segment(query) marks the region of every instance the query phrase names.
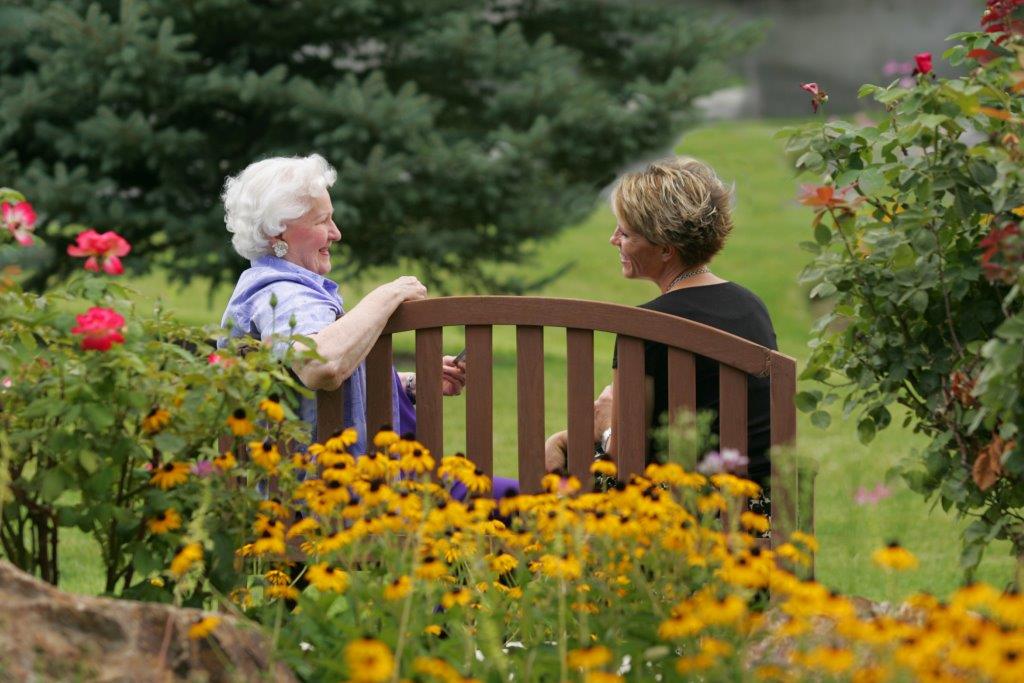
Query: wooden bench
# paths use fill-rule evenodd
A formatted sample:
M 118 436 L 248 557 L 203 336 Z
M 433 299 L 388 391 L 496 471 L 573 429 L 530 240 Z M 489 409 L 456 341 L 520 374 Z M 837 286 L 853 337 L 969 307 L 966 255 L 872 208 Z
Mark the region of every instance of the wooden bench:
M 392 421 L 392 334 L 415 330 L 415 358 L 417 378 L 417 439 L 438 455 L 442 452 L 443 420 L 441 382 L 442 328 L 464 325 L 467 351 L 466 454 L 489 476 L 493 476 L 493 388 L 492 329 L 494 325 L 515 325 L 517 344 L 518 477 L 525 493 L 537 490 L 544 472 L 545 415 L 544 326 L 567 329 L 568 463 L 570 473 L 587 482 L 593 458 L 594 331 L 618 334 L 618 378 L 613 425 L 620 478 L 644 471 L 649 419 L 645 414 L 644 339 L 668 346 L 668 397 L 671 416 L 696 408 L 695 353 L 720 363 L 720 446 L 747 454 L 747 376 L 753 375 L 771 378 L 771 443 L 774 448 L 794 445 L 796 430 L 796 364 L 793 358 L 716 329 L 675 316 L 633 307 L 584 300 L 503 296 L 473 296 L 429 299 L 400 305 L 366 359 L 367 377 L 367 424 L 370 432 Z M 813 482 L 800 480 L 808 475 L 773 456 L 771 469 L 772 547 L 784 541 L 794 529 L 813 532 L 813 503 L 802 502 Z M 318 393 L 318 435 L 333 434 L 342 427 L 342 390 Z

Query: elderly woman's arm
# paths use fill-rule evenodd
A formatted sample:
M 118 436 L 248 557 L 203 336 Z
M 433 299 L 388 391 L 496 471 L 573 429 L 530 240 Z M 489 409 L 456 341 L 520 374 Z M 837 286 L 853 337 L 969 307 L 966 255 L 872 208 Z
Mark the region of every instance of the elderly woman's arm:
M 427 289 L 413 276 L 403 276 L 372 291 L 357 305 L 343 316 L 314 334 L 308 335 L 316 344 L 316 351 L 324 360 L 308 360 L 298 362 L 293 368 L 304 385 L 315 390 L 335 390 L 350 376 L 369 353 L 391 315 L 401 303 L 425 298 Z

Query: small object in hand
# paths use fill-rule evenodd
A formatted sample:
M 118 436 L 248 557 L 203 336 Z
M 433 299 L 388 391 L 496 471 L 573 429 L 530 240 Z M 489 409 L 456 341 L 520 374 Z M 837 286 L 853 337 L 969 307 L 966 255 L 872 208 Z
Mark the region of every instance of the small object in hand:
M 457 364 L 461 363 L 465 360 L 467 349 L 464 349 L 457 354 L 454 358 L 453 363 L 457 365 Z

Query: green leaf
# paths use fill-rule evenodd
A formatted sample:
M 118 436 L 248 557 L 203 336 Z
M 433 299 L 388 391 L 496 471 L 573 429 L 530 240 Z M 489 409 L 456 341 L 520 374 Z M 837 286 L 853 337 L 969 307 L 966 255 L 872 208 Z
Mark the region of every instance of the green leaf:
M 89 474 L 91 474 L 97 470 L 99 466 L 99 461 L 96 454 L 89 450 L 83 449 L 78 452 L 78 460 L 83 469 Z
M 153 441 L 155 446 L 166 455 L 177 453 L 183 449 L 186 445 L 185 439 L 175 434 L 168 432 L 162 432 L 153 437 Z
M 816 409 L 820 397 L 811 392 L 803 391 L 797 394 L 795 398 L 796 405 L 801 412 L 810 412 Z
M 882 191 L 887 185 L 885 178 L 881 172 L 876 168 L 866 168 L 860 174 L 858 180 L 858 186 L 866 195 L 876 195 Z
M 810 419 L 812 424 L 817 427 L 823 429 L 827 429 L 830 425 L 831 421 L 831 417 L 829 413 L 825 411 L 818 410 L 811 414 Z
M 114 416 L 111 410 L 106 406 L 98 403 L 90 402 L 81 404 L 83 417 L 89 422 L 98 430 L 103 430 L 111 427 L 114 423 Z
M 40 494 L 45 501 L 50 502 L 55 501 L 64 491 L 67 487 L 66 477 L 59 468 L 55 467 L 44 472 L 40 481 L 39 488 Z
M 907 244 L 901 244 L 893 251 L 893 266 L 897 269 L 905 269 L 913 266 L 916 261 L 916 256 L 912 248 Z
M 912 308 L 916 313 L 921 314 L 927 309 L 929 299 L 927 291 L 921 290 L 917 290 L 910 297 L 909 302 Z
M 832 236 L 832 232 L 827 226 L 822 223 L 819 223 L 814 229 L 814 236 L 817 243 L 823 246 L 827 245 L 831 242 Z
M 993 165 L 982 159 L 975 158 L 968 161 L 968 171 L 973 179 L 980 185 L 987 186 L 995 182 L 997 175 L 997 171 Z
M 874 420 L 869 417 L 861 420 L 857 425 L 858 438 L 861 443 L 867 445 L 874 439 L 876 432 L 876 428 Z

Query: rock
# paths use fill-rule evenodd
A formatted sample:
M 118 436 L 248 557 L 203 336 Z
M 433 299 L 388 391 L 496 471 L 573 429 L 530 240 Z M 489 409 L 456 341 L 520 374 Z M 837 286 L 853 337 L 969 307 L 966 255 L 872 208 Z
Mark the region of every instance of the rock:
M 6 561 L 0 561 L 0 604 L 5 605 L 0 615 L 0 678 L 4 681 L 100 681 L 104 682 L 237 681 L 298 681 L 283 663 L 270 664 L 266 639 L 256 625 L 225 615 L 209 637 L 196 640 L 188 638 L 188 628 L 207 613 L 162 604 L 69 595 L 21 571 Z

